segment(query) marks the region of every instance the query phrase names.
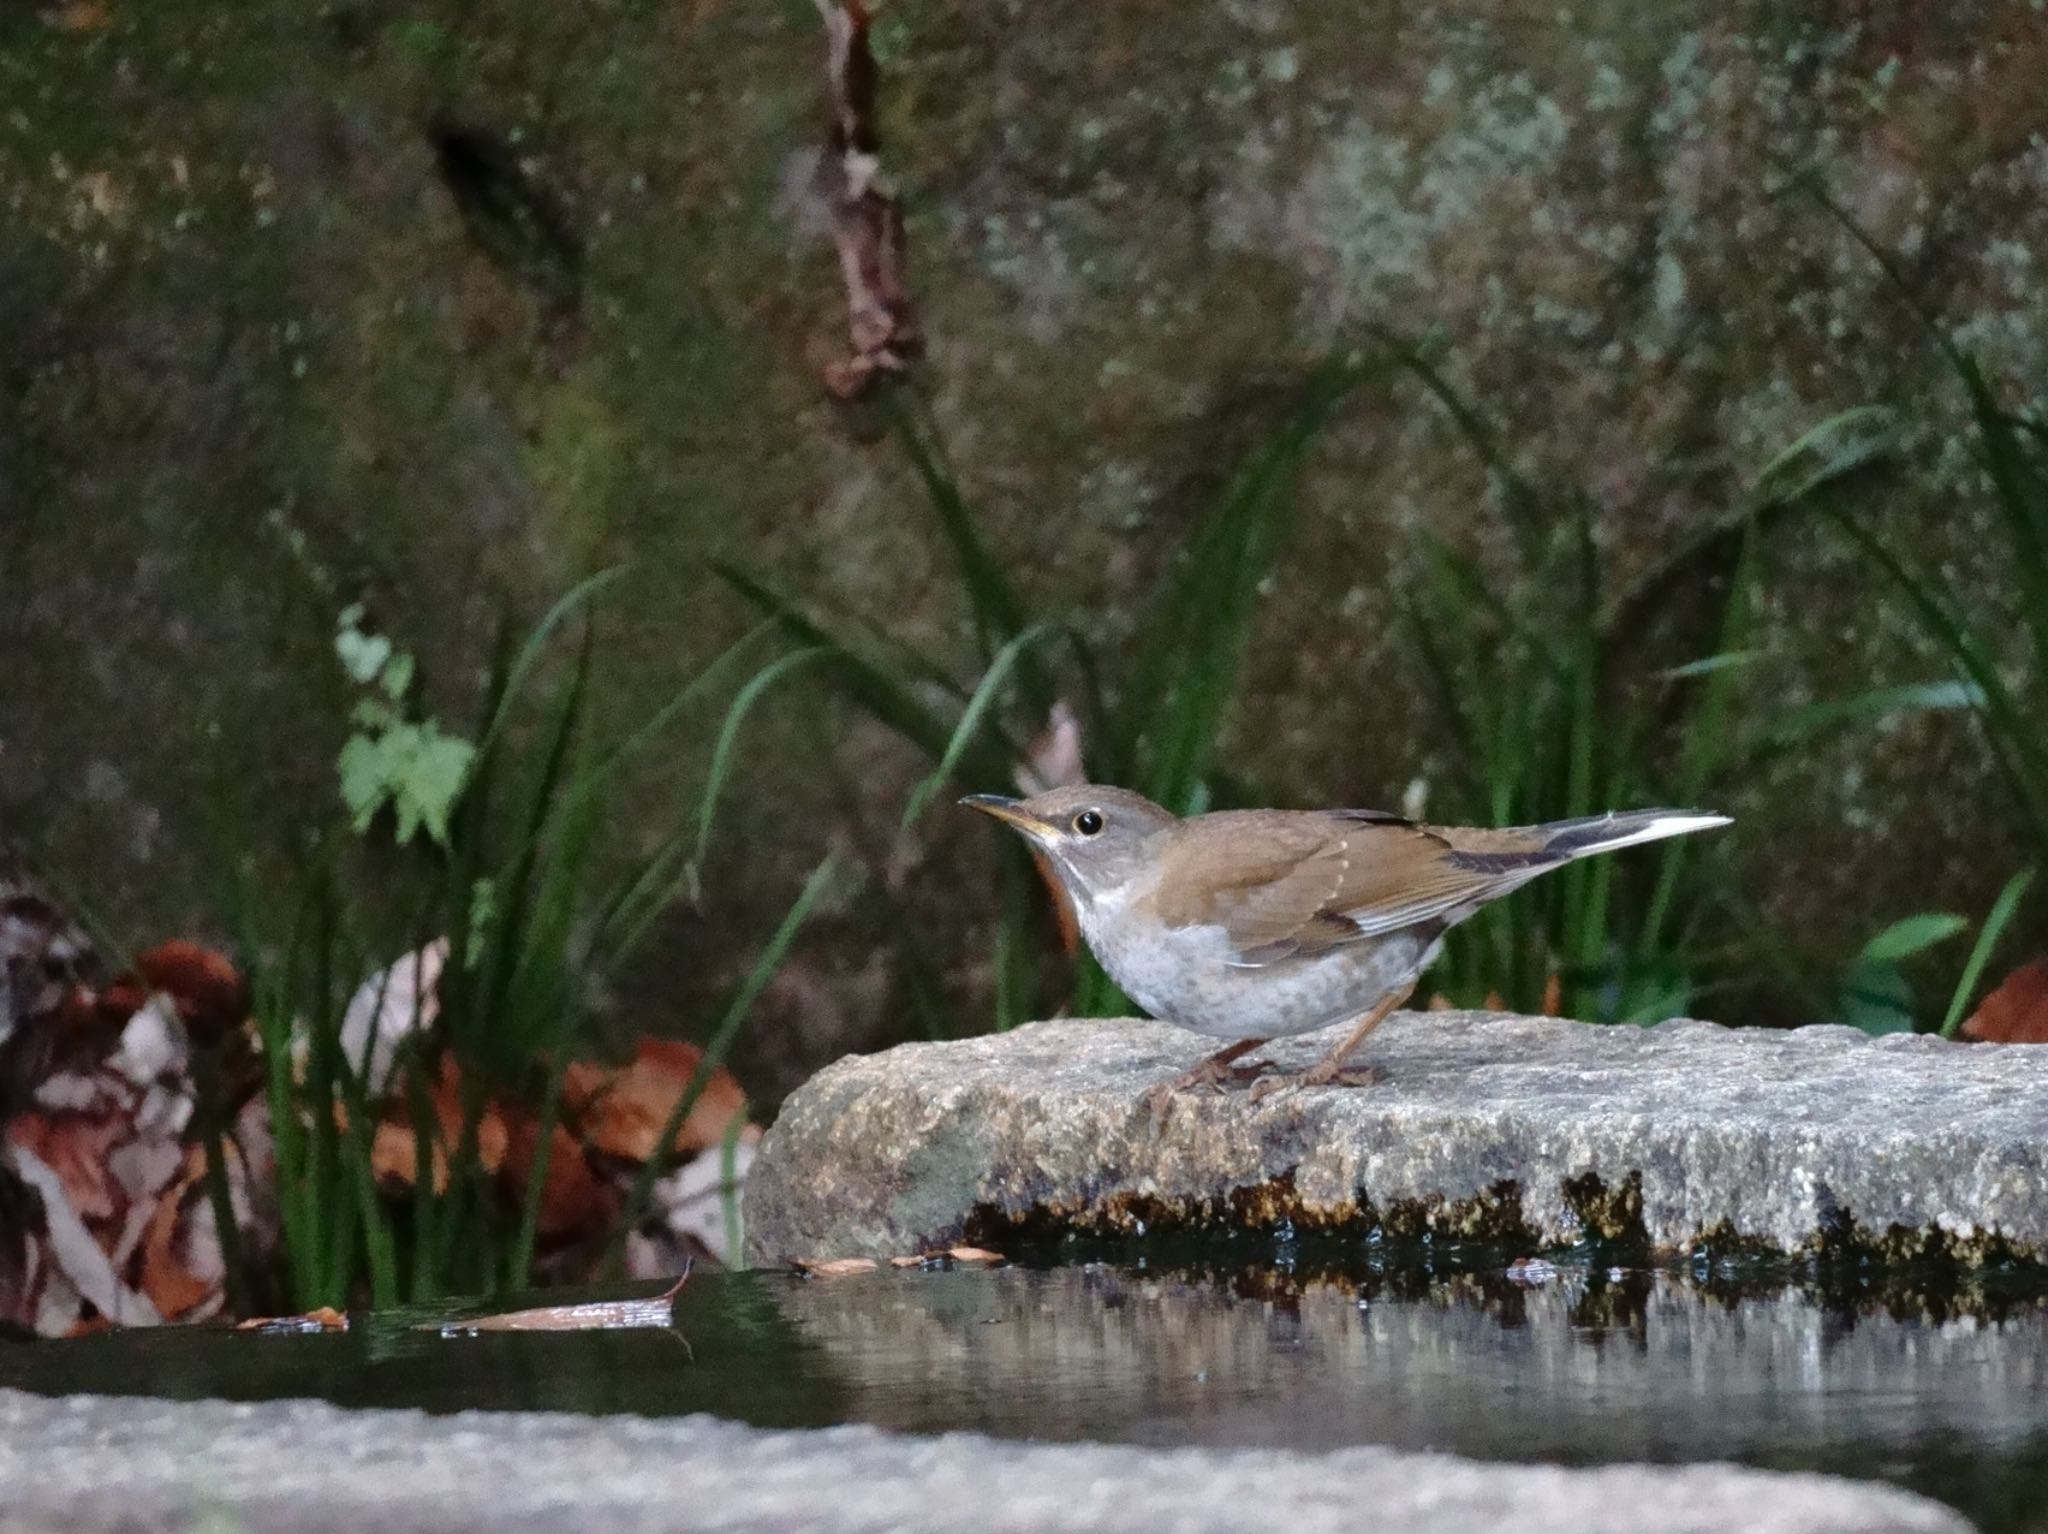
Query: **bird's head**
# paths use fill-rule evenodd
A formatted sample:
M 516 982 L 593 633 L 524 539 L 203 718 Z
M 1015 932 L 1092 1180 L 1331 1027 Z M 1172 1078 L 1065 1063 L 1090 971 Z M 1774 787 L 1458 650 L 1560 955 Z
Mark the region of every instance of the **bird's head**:
M 1057 788 L 1025 800 L 987 794 L 968 795 L 959 802 L 998 819 L 1021 833 L 1046 860 L 1076 901 L 1091 901 L 1126 884 L 1146 867 L 1153 855 L 1152 839 L 1176 823 L 1176 816 L 1132 791 L 1100 785 L 1083 784 Z

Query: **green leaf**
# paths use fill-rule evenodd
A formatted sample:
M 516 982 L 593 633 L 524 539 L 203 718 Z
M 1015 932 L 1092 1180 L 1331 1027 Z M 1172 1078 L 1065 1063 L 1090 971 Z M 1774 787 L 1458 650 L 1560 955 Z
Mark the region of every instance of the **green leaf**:
M 447 844 L 449 816 L 462 788 L 475 750 L 468 741 L 441 733 L 431 721 L 421 729 L 398 791 L 401 810 L 411 806 L 435 842 Z
M 345 742 L 337 762 L 343 798 L 349 810 L 354 828 L 359 833 L 366 830 L 391 795 L 391 775 L 381 739 L 358 735 Z
M 402 700 L 412 685 L 415 673 L 415 662 L 412 655 L 402 653 L 393 656 L 383 670 L 381 685 L 386 695 L 395 703 Z
M 344 628 L 336 635 L 335 646 L 337 654 L 351 679 L 359 684 L 367 685 L 375 681 L 392 654 L 393 649 L 390 639 L 380 635 L 366 635 L 353 628 Z
M 1859 958 L 1845 973 L 1841 997 L 1842 1021 L 1872 1035 L 1911 1032 L 1915 1025 L 1912 994 L 1909 984 L 1894 964 Z
M 1861 960 L 1875 963 L 1894 963 L 1917 954 L 1966 930 L 1968 922 L 1960 916 L 1950 913 L 1922 913 L 1895 922 L 1871 939 L 1862 950 Z

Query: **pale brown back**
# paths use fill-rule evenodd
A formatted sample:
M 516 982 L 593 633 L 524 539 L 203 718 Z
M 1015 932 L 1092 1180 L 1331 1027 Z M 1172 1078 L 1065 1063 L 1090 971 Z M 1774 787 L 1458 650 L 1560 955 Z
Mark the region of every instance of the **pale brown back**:
M 1214 813 L 1182 822 L 1164 834 L 1156 912 L 1169 926 L 1221 925 L 1243 964 L 1261 964 L 1429 922 L 1513 889 L 1568 857 L 1546 854 L 1546 828 L 1480 829 L 1428 827 L 1375 811 L 1256 811 Z

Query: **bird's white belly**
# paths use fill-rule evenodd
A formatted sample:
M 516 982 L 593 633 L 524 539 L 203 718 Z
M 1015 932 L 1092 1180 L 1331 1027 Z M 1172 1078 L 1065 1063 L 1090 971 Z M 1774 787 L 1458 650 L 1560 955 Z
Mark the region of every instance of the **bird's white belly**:
M 1143 942 L 1124 941 L 1120 923 L 1089 923 L 1084 916 L 1083 929 L 1095 954 L 1126 994 L 1151 1015 L 1203 1034 L 1222 1039 L 1283 1037 L 1309 1032 L 1358 1017 L 1420 973 L 1435 956 L 1436 942 L 1422 932 L 1400 932 L 1254 968 L 1230 965 L 1233 952 L 1220 927 L 1172 928 L 1163 941 L 1157 929 Z

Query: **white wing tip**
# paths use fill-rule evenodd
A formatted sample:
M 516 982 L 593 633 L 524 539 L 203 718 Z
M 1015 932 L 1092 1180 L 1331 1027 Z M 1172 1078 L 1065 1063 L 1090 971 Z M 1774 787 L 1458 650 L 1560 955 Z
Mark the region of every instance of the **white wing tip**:
M 1688 812 L 1658 815 L 1626 832 L 1573 850 L 1572 856 L 1577 857 L 1607 852 L 1644 843 L 1726 826 L 1733 823 L 1733 817 L 1711 812 Z
M 1712 811 L 1661 816 L 1651 822 L 1647 830 L 1651 836 L 1664 837 L 1723 827 L 1733 823 L 1733 817 Z

